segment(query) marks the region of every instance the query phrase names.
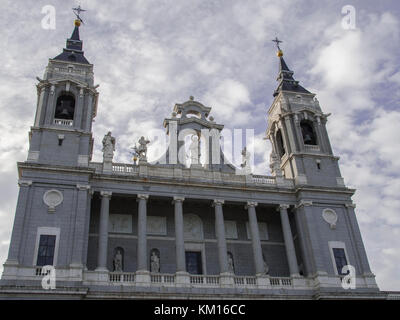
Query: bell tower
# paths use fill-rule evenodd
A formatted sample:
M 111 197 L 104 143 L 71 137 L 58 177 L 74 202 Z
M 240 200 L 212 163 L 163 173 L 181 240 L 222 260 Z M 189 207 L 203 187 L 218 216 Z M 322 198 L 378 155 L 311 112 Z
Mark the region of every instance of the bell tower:
M 93 143 L 92 138 L 92 123 L 97 111 L 98 92 L 93 84 L 93 65 L 86 59 L 82 50 L 83 43 L 80 39 L 79 32 L 81 21 L 78 15 L 74 23 L 74 29 L 72 35 L 66 42 L 66 47 L 63 52 L 54 58 L 50 59 L 45 71 L 43 79 L 38 78 L 37 91 L 38 96 L 35 120 L 29 135 L 29 145 L 28 162 L 68 166 L 81 166 L 86 167 L 91 159 Z
M 272 173 L 276 176 L 283 176 L 295 180 L 296 185 L 309 185 L 333 187 L 338 186 L 344 186 L 338 164 L 338 157 L 334 156 L 332 150 L 326 128 L 326 124 L 329 114 L 324 114 L 315 95 L 304 88 L 293 77 L 294 72 L 289 69 L 283 57 L 283 53 L 279 46 L 280 41 L 276 39 L 279 61 L 278 86 L 273 95 L 274 99 L 268 113 L 268 119 L 267 138 L 272 142 L 271 165 Z

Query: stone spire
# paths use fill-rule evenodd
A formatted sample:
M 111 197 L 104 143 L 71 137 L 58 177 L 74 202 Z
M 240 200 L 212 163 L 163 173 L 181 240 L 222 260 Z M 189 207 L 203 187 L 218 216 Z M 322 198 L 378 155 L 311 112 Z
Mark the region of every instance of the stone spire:
M 72 34 L 70 38 L 66 42 L 66 48 L 64 48 L 62 53 L 55 57 L 54 60 L 59 60 L 79 63 L 86 64 L 90 64 L 88 60 L 84 57 L 84 53 L 82 50 L 83 43 L 80 39 L 79 33 L 79 29 L 82 20 L 76 19 L 74 22 L 74 29 Z
M 289 69 L 283 57 L 283 51 L 280 49 L 279 44 L 280 41 L 277 39 L 273 42 L 277 42 L 277 46 L 278 50 L 277 55 L 279 59 L 279 71 L 277 79 L 278 83 L 278 86 L 273 95 L 275 97 L 281 91 L 286 91 L 306 93 L 311 93 L 307 90 L 299 85 L 299 81 L 296 81 L 293 77 L 294 72 Z

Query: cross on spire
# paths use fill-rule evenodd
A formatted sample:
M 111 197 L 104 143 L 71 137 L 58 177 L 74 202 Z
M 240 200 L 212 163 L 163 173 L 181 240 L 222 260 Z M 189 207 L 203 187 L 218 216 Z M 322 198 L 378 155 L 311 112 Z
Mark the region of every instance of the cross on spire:
M 279 42 L 280 43 L 284 42 L 280 40 L 276 37 L 274 40 L 271 41 L 275 42 L 278 49 L 279 50 L 281 50 L 279 46 Z
M 72 9 L 78 20 L 79 20 L 83 23 L 84 23 L 80 16 L 80 13 L 85 11 L 87 10 L 82 9 L 80 5 L 79 4 L 77 8 L 72 8 Z

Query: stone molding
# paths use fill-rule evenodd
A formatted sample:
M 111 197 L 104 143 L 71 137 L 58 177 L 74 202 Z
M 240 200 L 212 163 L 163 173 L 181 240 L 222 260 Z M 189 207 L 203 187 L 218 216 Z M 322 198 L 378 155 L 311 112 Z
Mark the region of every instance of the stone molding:
M 356 208 L 356 204 L 354 203 L 347 203 L 345 204 L 346 208 L 354 208 L 352 209 Z

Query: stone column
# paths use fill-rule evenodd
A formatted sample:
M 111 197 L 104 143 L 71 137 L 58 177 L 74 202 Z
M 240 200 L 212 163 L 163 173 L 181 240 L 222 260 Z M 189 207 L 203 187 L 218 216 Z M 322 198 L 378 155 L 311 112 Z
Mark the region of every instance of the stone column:
M 137 259 L 137 271 L 148 271 L 147 254 L 147 241 L 146 237 L 147 221 L 147 201 L 149 196 L 144 194 L 138 194 L 137 198 L 138 204 L 139 202 L 138 209 L 138 226 Z
M 100 191 L 101 199 L 100 222 L 99 228 L 98 249 L 98 261 L 96 271 L 107 271 L 107 260 L 108 238 L 108 233 L 109 211 L 109 203 L 111 198 L 112 192 L 108 191 Z
M 24 238 L 24 226 L 25 214 L 27 210 L 27 205 L 30 192 L 30 188 L 32 184 L 32 180 L 21 180 L 17 181 L 20 188 L 19 192 L 17 206 L 14 221 L 7 261 L 6 261 L 5 265 L 18 265 L 19 261 L 19 253 L 23 236 Z
M 282 203 L 279 207 L 282 227 L 286 251 L 287 258 L 289 266 L 290 275 L 293 277 L 298 277 L 299 275 L 298 264 L 296 256 L 293 238 L 292 234 L 289 220 L 287 210 L 290 206 Z
M 176 258 L 176 272 L 186 272 L 185 254 L 184 241 L 183 217 L 183 210 L 182 205 L 185 197 L 173 197 L 173 201 L 175 209 L 175 224 Z
M 225 201 L 220 199 L 214 199 L 213 205 L 215 208 L 215 228 L 217 240 L 218 251 L 219 265 L 221 275 L 229 272 L 228 264 L 227 249 L 225 234 L 224 221 L 222 205 Z
M 254 260 L 255 265 L 256 275 L 260 275 L 265 274 L 264 260 L 263 260 L 261 244 L 257 219 L 255 206 L 256 207 L 258 202 L 248 201 L 246 207 L 248 211 L 249 223 L 252 241 L 252 245 Z
M 304 276 L 310 276 L 315 272 L 315 268 L 312 262 L 313 259 L 311 249 L 308 242 L 307 237 L 307 229 L 305 219 L 302 210 L 304 206 L 308 206 L 312 205 L 312 201 L 306 201 L 302 200 L 296 207 L 295 216 L 296 227 L 298 234 L 299 241 L 302 255 L 303 271 Z
M 87 215 L 87 209 L 88 201 L 90 190 L 90 185 L 85 185 L 77 184 L 77 201 L 75 215 L 74 237 L 73 244 L 72 259 L 70 267 L 79 268 L 83 268 L 83 261 L 85 242 L 89 241 L 85 236 L 86 219 Z

